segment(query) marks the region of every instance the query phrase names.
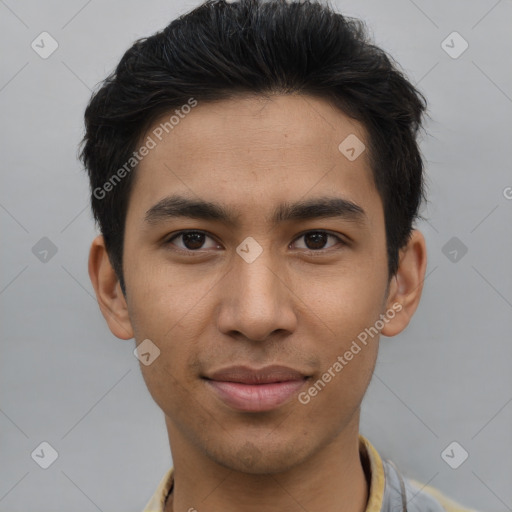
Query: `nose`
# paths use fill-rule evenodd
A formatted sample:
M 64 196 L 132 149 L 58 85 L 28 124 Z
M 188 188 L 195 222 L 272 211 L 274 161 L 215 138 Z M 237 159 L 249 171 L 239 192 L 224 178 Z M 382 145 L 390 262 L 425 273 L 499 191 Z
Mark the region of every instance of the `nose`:
M 248 263 L 237 256 L 233 266 L 224 279 L 220 308 L 217 321 L 219 330 L 224 334 L 233 336 L 237 334 L 254 341 L 264 341 L 275 333 L 292 333 L 296 329 L 298 321 L 294 305 L 294 295 L 286 278 L 285 271 L 273 261 L 268 251 L 264 251 L 253 263 Z

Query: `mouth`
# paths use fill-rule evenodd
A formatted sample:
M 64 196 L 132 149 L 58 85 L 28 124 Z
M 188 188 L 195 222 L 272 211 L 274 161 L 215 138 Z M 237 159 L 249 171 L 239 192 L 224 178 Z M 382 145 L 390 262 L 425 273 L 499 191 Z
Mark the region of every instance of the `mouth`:
M 203 378 L 208 386 L 223 403 L 236 410 L 246 412 L 262 412 L 276 409 L 289 401 L 305 384 L 309 377 L 303 373 L 288 367 L 272 365 L 259 369 L 254 369 L 244 366 L 234 366 L 217 371 Z

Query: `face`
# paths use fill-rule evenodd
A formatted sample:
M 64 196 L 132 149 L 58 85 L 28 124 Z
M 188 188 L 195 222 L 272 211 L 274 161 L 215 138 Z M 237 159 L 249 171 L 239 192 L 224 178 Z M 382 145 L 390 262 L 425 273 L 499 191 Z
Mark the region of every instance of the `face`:
M 378 335 L 368 336 L 366 345 L 357 340 L 389 310 L 385 228 L 382 202 L 373 182 L 366 151 L 351 160 L 338 147 L 350 134 L 366 144 L 367 137 L 363 127 L 323 100 L 307 96 L 246 97 L 196 106 L 138 165 L 127 212 L 123 261 L 129 319 L 137 344 L 148 338 L 161 352 L 150 365 L 140 364 L 150 394 L 164 412 L 172 443 L 186 445 L 225 467 L 255 473 L 283 471 L 305 461 L 349 429 L 357 429 L 360 404 L 372 375 L 378 349 Z M 210 380 L 218 372 L 236 366 L 259 370 L 274 364 L 297 371 L 285 384 L 267 384 L 258 391 L 255 385 L 225 383 L 232 375 Z M 215 209 L 185 207 L 187 201 L 215 203 Z

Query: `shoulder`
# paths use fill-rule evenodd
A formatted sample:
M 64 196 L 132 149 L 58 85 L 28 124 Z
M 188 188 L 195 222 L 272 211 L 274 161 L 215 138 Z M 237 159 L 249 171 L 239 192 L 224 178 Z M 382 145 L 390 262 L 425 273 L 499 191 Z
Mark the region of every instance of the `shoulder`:
M 383 463 L 386 476 L 386 491 L 384 494 L 384 505 L 383 510 L 405 510 L 408 512 L 478 512 L 475 510 L 467 507 L 449 498 L 437 489 L 405 476 L 401 474 L 392 461 L 383 459 Z
M 421 501 L 429 498 L 434 500 L 441 505 L 446 512 L 479 512 L 474 509 L 469 508 L 449 498 L 434 487 L 429 486 L 410 478 L 406 479 L 407 490 L 412 492 L 411 500 L 415 500 L 421 496 Z

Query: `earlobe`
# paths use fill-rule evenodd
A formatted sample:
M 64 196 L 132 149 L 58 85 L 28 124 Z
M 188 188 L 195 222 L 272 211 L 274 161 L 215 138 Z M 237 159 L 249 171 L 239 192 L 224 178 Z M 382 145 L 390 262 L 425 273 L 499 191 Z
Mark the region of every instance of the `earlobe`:
M 110 261 L 105 245 L 103 236 L 100 235 L 95 238 L 92 243 L 89 255 L 88 269 L 90 278 L 95 291 L 100 309 L 111 331 L 116 337 L 126 340 L 130 339 L 134 337 L 133 331 L 130 320 L 126 301 L 121 289 L 119 281 Z
M 381 332 L 384 336 L 394 336 L 402 331 L 407 327 L 419 304 L 422 292 L 426 269 L 427 261 L 426 244 L 423 234 L 417 230 L 413 230 L 407 246 L 400 251 L 399 267 L 396 274 L 391 280 L 386 306 L 388 310 L 393 309 L 398 312 L 384 327 Z

